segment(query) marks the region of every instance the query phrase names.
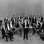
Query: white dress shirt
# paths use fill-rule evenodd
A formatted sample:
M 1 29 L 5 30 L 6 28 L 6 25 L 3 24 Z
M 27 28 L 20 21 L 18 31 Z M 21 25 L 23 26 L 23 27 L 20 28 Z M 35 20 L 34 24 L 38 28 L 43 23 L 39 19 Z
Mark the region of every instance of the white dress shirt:
M 8 23 L 7 27 L 9 31 L 10 30 L 9 25 Z
M 25 24 L 25 28 L 29 28 L 26 26 L 27 24 L 27 20 L 25 20 Z

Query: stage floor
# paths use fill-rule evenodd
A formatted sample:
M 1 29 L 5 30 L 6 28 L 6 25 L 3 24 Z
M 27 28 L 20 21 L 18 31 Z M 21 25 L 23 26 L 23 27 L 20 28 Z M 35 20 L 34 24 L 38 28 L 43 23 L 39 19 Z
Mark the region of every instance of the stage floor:
M 23 36 L 18 35 L 14 35 L 14 37 L 13 41 L 11 41 L 9 40 L 8 42 L 4 39 L 1 38 L 1 34 L 0 37 L 0 44 L 44 44 L 44 40 L 43 42 L 37 34 L 31 35 L 31 32 L 29 35 L 29 39 L 27 40 L 23 40 Z

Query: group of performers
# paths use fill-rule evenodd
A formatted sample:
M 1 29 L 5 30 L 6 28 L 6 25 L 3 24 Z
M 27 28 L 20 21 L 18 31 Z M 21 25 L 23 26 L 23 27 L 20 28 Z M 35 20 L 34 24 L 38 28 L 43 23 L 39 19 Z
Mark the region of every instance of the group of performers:
M 23 32 L 23 40 L 26 38 L 28 41 L 28 33 L 31 32 L 32 34 L 32 35 L 36 33 L 37 34 L 41 37 L 44 37 L 43 35 L 44 33 L 44 28 L 43 19 L 42 15 L 38 16 L 37 14 L 37 18 L 35 15 L 31 16 L 33 15 L 26 17 L 20 17 L 20 14 L 18 18 L 14 17 L 14 14 L 13 16 L 10 20 L 6 17 L 4 20 L 4 26 L 2 26 L 1 30 L 2 28 L 2 38 L 6 37 L 6 40 L 7 42 L 9 37 L 12 42 L 14 38 L 13 39 L 13 34 L 16 34 L 18 30 L 19 31 L 21 36 Z

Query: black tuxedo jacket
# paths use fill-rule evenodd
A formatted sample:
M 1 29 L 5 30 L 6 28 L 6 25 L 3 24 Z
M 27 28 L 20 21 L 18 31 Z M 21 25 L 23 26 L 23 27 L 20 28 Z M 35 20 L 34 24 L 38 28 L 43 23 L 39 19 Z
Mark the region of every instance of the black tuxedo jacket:
M 14 19 L 12 18 L 11 17 L 12 25 L 14 25 Z
M 36 23 L 36 18 L 35 16 L 35 20 L 33 17 L 32 19 L 32 23 Z
M 42 29 L 44 29 L 44 24 L 42 24 Z
M 29 26 L 28 21 L 26 26 L 27 27 L 29 27 L 25 29 L 25 21 L 22 26 L 23 26 L 23 31 L 25 34 L 29 32 L 29 29 L 27 29 L 30 27 Z
M 4 19 L 5 24 L 5 28 L 7 28 L 8 19 Z
M 41 17 L 41 23 L 43 21 L 43 17 Z
M 26 23 L 26 27 L 29 27 L 28 20 Z M 25 22 L 22 24 L 23 28 L 25 28 Z

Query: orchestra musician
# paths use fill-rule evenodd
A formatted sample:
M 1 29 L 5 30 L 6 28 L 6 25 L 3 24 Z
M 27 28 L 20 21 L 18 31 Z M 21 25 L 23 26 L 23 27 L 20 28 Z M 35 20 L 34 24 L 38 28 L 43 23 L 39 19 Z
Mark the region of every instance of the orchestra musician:
M 32 22 L 32 23 L 36 23 L 36 19 L 35 15 L 33 15 Z
M 15 20 L 15 16 L 13 15 L 12 19 L 11 17 L 12 25 L 13 27 Z
M 32 22 L 33 32 L 32 36 L 35 32 L 36 34 L 36 18 L 34 14 L 32 20 Z
M 13 42 L 12 38 L 12 32 L 9 26 L 9 23 L 7 23 L 7 29 L 6 27 L 5 34 L 6 40 L 7 42 L 9 37 L 11 42 L 12 40 Z
M 4 20 L 5 26 L 5 30 L 7 27 L 8 17 L 7 19 L 7 16 Z
M 42 14 L 40 14 L 40 18 L 39 16 L 40 20 L 41 23 L 43 20 Z
M 1 27 L 2 35 L 2 40 L 5 36 L 5 26 L 3 26 Z
M 13 40 L 14 38 L 13 39 L 13 34 L 14 30 L 13 32 L 14 29 L 12 25 L 12 21 L 10 21 L 10 30 L 12 34 L 11 35 Z
M 18 27 L 20 31 L 20 35 L 22 35 L 22 28 L 23 30 L 24 35 L 23 39 L 25 39 L 25 37 L 28 41 L 28 33 L 29 31 L 34 34 L 36 31 L 37 34 L 43 34 L 44 32 L 43 33 L 44 28 L 44 24 L 42 23 L 43 19 L 43 17 L 42 16 L 38 17 L 38 14 L 36 19 L 35 14 L 32 18 L 32 14 L 30 18 L 29 16 L 28 19 L 26 17 L 21 19 L 20 15 L 19 17 L 19 21 L 15 21 L 15 18 L 12 18 L 10 22 L 8 24 L 8 20 L 7 16 L 4 20 L 5 24 L 5 30 L 2 26 L 2 37 L 3 39 L 6 34 L 6 41 L 8 41 L 8 34 L 10 36 L 10 40 L 12 40 L 13 36 L 13 30 L 16 29 L 16 32 Z M 13 29 L 13 25 L 15 25 L 16 28 Z M 15 22 L 16 22 L 16 23 L 15 24 Z M 41 35 L 41 36 L 42 36 L 43 35 Z
M 8 41 L 8 29 L 6 27 L 5 33 L 6 41 Z
M 36 33 L 39 34 L 41 25 L 39 20 L 38 22 L 37 20 L 36 25 Z

